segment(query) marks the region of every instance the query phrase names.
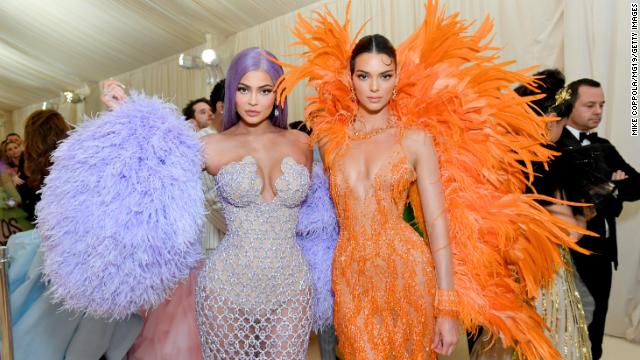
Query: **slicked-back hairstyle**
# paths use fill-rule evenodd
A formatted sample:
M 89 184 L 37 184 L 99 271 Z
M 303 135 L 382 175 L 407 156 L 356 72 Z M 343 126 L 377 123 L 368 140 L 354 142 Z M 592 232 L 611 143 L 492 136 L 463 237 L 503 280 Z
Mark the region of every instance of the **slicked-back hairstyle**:
M 565 76 L 559 69 L 546 69 L 533 74 L 534 76 L 538 77 L 536 87 L 539 92 L 537 92 L 523 85 L 519 86 L 513 90 L 519 95 L 523 96 L 544 95 L 544 97 L 530 102 L 530 105 L 533 110 L 541 115 L 549 114 L 553 105 L 555 104 L 555 94 L 564 87 L 565 81 Z
M 353 74 L 355 70 L 355 62 L 357 57 L 361 54 L 365 53 L 384 54 L 393 60 L 394 66 L 397 67 L 397 57 L 395 48 L 385 36 L 378 34 L 363 36 L 356 44 L 351 54 L 350 61 L 350 73 Z
M 275 85 L 283 74 L 283 68 L 274 62 L 267 57 L 276 58 L 271 52 L 257 47 L 252 47 L 244 50 L 237 54 L 232 61 L 228 69 L 225 84 L 225 94 L 223 124 L 223 130 L 227 130 L 235 125 L 240 121 L 239 116 L 236 110 L 235 100 L 236 92 L 239 82 L 245 74 L 251 71 L 265 71 L 270 77 Z M 270 116 L 270 120 L 273 125 L 283 129 L 287 129 L 287 112 L 288 108 L 286 98 L 282 106 L 277 105 L 278 113 L 277 117 L 273 111 Z
M 209 98 L 211 108 L 213 113 L 215 114 L 217 112 L 216 105 L 219 101 L 224 103 L 225 93 L 225 79 L 222 79 L 216 83 L 210 94 L 210 100 Z

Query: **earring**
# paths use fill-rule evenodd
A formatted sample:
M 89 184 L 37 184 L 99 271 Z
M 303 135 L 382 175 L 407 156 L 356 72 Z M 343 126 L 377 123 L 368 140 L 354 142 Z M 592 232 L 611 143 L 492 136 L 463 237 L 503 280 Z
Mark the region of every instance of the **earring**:
M 277 107 L 275 107 L 274 111 L 274 115 L 275 117 L 279 116 L 279 111 Z
M 392 93 L 392 99 L 395 100 L 397 96 L 396 86 L 395 88 L 394 86 Z
M 354 89 L 350 87 L 350 99 L 354 102 L 358 101 L 357 100 L 357 96 L 356 98 L 355 90 Z

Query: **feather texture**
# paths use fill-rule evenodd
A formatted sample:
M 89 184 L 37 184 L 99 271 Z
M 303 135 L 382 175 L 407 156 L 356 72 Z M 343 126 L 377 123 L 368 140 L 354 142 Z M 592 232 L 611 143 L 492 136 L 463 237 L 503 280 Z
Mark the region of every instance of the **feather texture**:
M 545 325 L 531 301 L 540 288 L 548 285 L 561 261 L 558 245 L 577 248 L 567 230 L 585 231 L 558 220 L 534 201 L 539 196 L 522 194 L 533 178 L 532 161 L 548 161 L 554 153 L 546 149 L 545 119 L 536 115 L 527 105 L 528 99 L 519 98 L 511 88 L 516 83 L 534 84 L 535 79 L 525 75 L 533 68 L 509 71 L 510 62 L 499 62 L 499 52 L 487 39 L 492 29 L 492 22 L 486 18 L 474 33 L 469 33 L 469 25 L 456 15 L 445 16 L 435 0 L 426 2 L 426 15 L 422 25 L 397 49 L 399 78 L 396 98 L 390 102 L 392 112 L 398 116 L 398 127 L 421 129 L 431 134 L 438 153 L 449 223 L 455 275 L 455 287 L 459 294 L 460 320 L 471 330 L 480 324 L 501 338 L 504 344 L 515 347 L 519 354 L 530 359 L 552 359 L 560 356 L 544 333 Z M 300 80 L 307 79 L 316 93 L 307 98 L 306 121 L 313 130 L 314 139 L 322 143 L 325 166 L 329 167 L 348 144 L 347 129 L 358 107 L 350 92 L 349 58 L 356 39 L 349 36 L 349 17 L 341 24 L 327 11 L 315 14 L 311 20 L 299 16 L 293 33 L 299 40 L 293 44 L 307 47 L 299 55 L 302 65 L 285 65 L 289 70 L 278 84 L 278 95 L 282 100 Z M 417 189 L 415 184 L 409 193 L 419 225 L 425 227 Z
M 120 319 L 143 308 L 149 308 L 162 302 L 172 289 L 187 276 L 200 257 L 200 236 L 204 214 L 204 204 L 200 174 L 202 166 L 201 147 L 196 135 L 173 106 L 157 98 L 133 93 L 129 99 L 114 111 L 101 113 L 94 119 L 86 119 L 53 153 L 53 165 L 42 189 L 42 199 L 37 207 L 37 227 L 43 237 L 44 275 L 50 286 L 53 299 L 61 302 L 64 308 L 76 311 L 85 311 L 93 316 Z
M 313 301 L 312 305 L 313 315 L 313 326 L 315 330 L 319 330 L 332 323 L 333 313 L 333 293 L 331 288 L 332 262 L 339 232 L 334 205 L 330 197 L 328 180 L 321 165 L 317 164 L 313 167 L 311 184 L 308 195 L 302 204 L 296 231 L 297 240 L 303 254 L 308 263 L 313 281 Z

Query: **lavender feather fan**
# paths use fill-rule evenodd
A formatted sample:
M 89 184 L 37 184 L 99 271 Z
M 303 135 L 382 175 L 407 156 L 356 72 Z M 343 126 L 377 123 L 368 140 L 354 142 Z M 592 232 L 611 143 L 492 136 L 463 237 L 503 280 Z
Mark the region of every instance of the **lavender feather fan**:
M 53 165 L 42 189 L 42 199 L 37 207 L 37 227 L 43 237 L 42 247 L 44 258 L 43 272 L 54 301 L 60 301 L 65 309 L 88 312 L 92 316 L 120 319 L 143 308 L 149 308 L 162 302 L 171 290 L 186 276 L 200 258 L 200 236 L 205 209 L 201 181 L 202 160 L 200 144 L 195 133 L 181 117 L 174 106 L 158 99 L 135 93 L 115 111 L 100 113 L 95 119 L 86 119 L 53 153 Z
M 333 203 L 330 197 L 328 180 L 325 175 L 321 163 L 313 166 L 311 186 L 308 195 L 302 204 L 296 231 L 297 240 L 302 252 L 308 263 L 313 280 L 313 326 L 316 331 L 332 323 L 333 315 L 333 302 L 334 296 L 332 290 L 332 261 L 339 233 L 338 224 Z

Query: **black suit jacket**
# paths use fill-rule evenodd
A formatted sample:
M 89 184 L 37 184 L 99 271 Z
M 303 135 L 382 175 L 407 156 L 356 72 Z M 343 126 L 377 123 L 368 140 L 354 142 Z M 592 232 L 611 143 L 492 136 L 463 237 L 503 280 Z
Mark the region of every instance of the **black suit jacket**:
M 617 268 L 617 250 L 615 218 L 621 213 L 624 201 L 634 201 L 640 199 L 640 174 L 626 162 L 609 141 L 599 137 L 591 141 L 591 145 L 582 146 L 569 130 L 565 128 L 560 139 L 556 142 L 557 148 L 562 154 L 557 160 L 562 171 L 562 183 L 568 200 L 595 204 L 596 210 L 596 216 L 587 223 L 587 228 L 601 236 L 599 237 L 585 236 L 579 241 L 578 245 L 593 252 L 608 257 Z M 625 172 L 628 178 L 623 180 L 611 181 L 612 174 L 618 170 Z M 610 182 L 616 186 L 613 192 L 603 191 L 603 185 Z M 606 229 L 605 220 L 609 227 L 609 237 L 605 239 Z

